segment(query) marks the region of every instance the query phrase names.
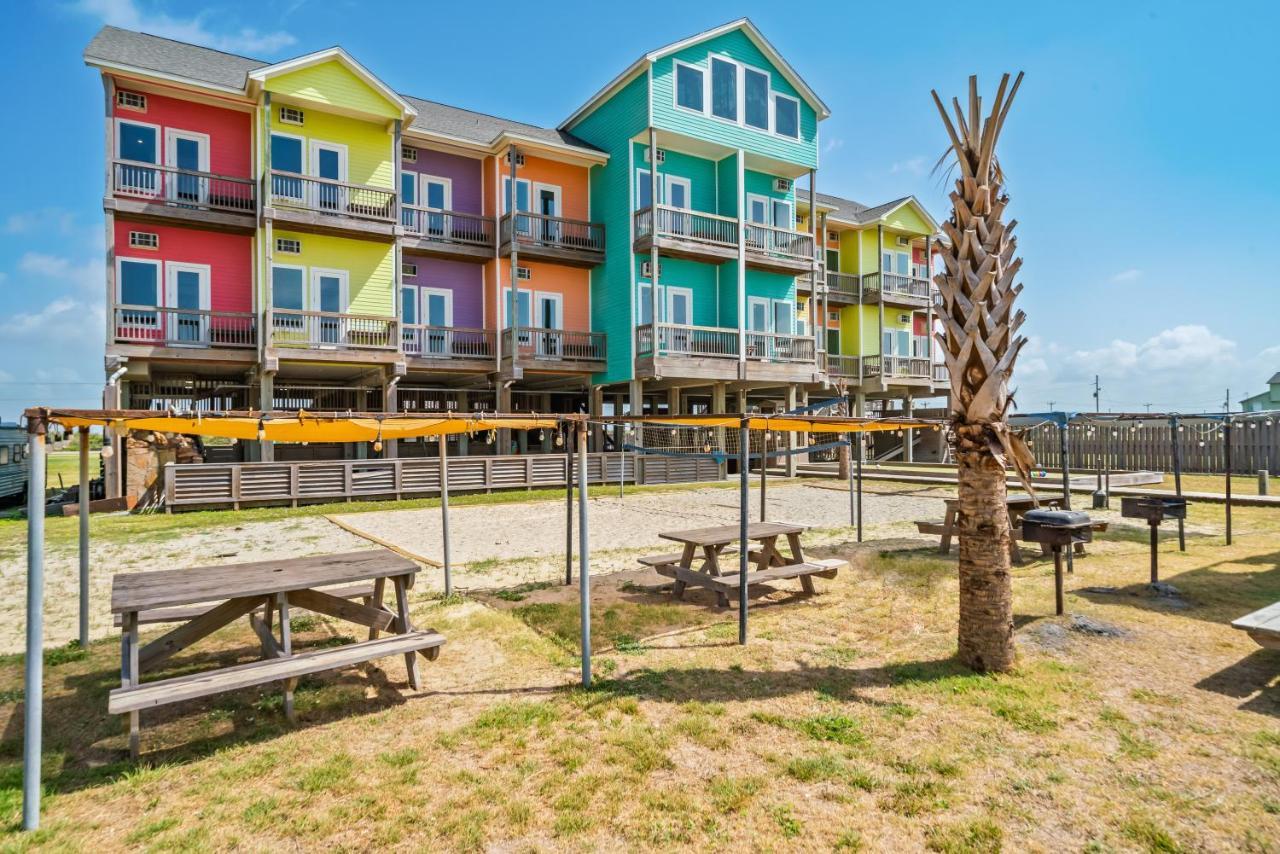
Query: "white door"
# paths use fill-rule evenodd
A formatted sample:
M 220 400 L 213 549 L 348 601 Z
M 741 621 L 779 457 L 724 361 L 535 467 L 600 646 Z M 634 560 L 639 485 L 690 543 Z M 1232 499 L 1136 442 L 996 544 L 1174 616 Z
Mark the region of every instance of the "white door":
M 210 309 L 210 267 L 205 265 L 170 262 L 165 264 L 166 272 L 166 306 L 172 309 L 189 309 L 192 313 L 174 312 L 168 314 L 166 336 L 170 341 L 183 346 L 207 346 L 210 342 L 209 316 L 205 313 Z
M 563 296 L 557 293 L 538 292 L 535 296 L 535 325 L 541 330 L 537 334 L 536 346 L 539 355 L 557 357 L 561 355 L 561 336 L 555 332 L 546 330 L 561 330 L 563 326 Z
M 166 190 L 166 196 L 169 200 L 183 203 L 198 204 L 207 203 L 209 191 L 208 179 L 202 176 L 188 173 L 206 173 L 210 172 L 209 155 L 209 139 L 208 135 L 173 129 L 166 129 L 166 165 L 182 172 L 170 176 Z
M 346 311 L 348 303 L 348 271 L 317 268 L 312 268 L 311 279 L 310 310 L 322 313 L 311 326 L 312 342 L 324 346 L 335 346 L 344 342 L 345 334 L 342 317 L 336 316 Z
M 425 174 L 420 176 L 421 186 L 420 198 L 422 206 L 433 212 L 452 210 L 452 183 L 450 179 Z M 439 213 L 427 213 L 422 224 L 424 234 L 444 238 L 448 226 L 447 217 Z
M 668 286 L 666 290 L 667 303 L 666 308 L 667 321 L 672 324 L 688 326 L 692 324 L 692 289 Z
M 312 176 L 324 180 L 315 184 L 311 201 L 312 206 L 321 210 L 340 212 L 346 209 L 346 188 L 340 185 L 347 181 L 347 146 L 318 140 L 310 140 L 310 164 Z
M 437 288 L 422 288 L 422 310 L 423 322 L 427 325 L 425 348 L 430 354 L 446 355 L 450 352 L 449 341 L 453 324 L 453 292 L 447 289 Z

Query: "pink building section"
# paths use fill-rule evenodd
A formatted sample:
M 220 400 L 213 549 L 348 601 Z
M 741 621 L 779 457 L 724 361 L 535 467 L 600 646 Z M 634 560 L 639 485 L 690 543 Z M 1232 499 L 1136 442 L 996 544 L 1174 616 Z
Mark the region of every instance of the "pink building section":
M 251 114 L 244 110 L 218 107 L 207 104 L 175 99 L 147 91 L 145 111 L 114 104 L 114 117 L 119 120 L 160 126 L 160 158 L 164 162 L 166 149 L 165 130 L 179 130 L 206 135 L 209 139 L 209 171 L 219 175 L 248 178 L 252 175 L 252 145 Z M 128 81 L 120 80 L 117 89 L 130 92 Z
M 114 242 L 117 257 L 171 263 L 206 265 L 210 268 L 210 306 L 213 311 L 248 312 L 253 310 L 252 236 L 131 221 L 116 218 Z M 157 234 L 159 245 L 157 249 L 147 249 L 130 246 L 130 231 Z M 159 295 L 160 305 L 165 304 L 165 289 L 162 284 Z M 161 283 L 167 281 L 163 268 L 159 279 Z

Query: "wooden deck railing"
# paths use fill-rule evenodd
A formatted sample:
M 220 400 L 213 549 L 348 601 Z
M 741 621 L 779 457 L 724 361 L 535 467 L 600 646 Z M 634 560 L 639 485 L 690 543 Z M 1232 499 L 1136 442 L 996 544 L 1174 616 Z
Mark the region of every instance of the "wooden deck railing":
M 407 235 L 435 242 L 487 247 L 494 247 L 494 224 L 492 218 L 474 214 L 443 210 L 434 210 L 405 204 L 402 208 L 402 224 Z
M 746 335 L 746 358 L 750 360 L 774 362 L 813 362 L 815 358 L 815 343 L 813 337 L 748 331 Z
M 604 253 L 604 224 L 520 211 L 516 217 L 516 234 L 519 244 L 596 253 Z M 500 219 L 500 239 L 505 243 L 511 240 L 512 218 L 509 212 Z
M 860 277 L 856 274 L 833 272 L 827 272 L 824 278 L 829 295 L 855 300 L 859 297 Z M 797 283 L 802 286 L 811 288 L 811 278 L 808 274 L 797 279 Z
M 170 206 L 225 211 L 250 214 L 255 213 L 255 185 L 253 180 L 118 159 L 113 161 L 113 193 L 117 196 L 141 199 Z
M 519 327 L 519 357 L 524 360 L 545 361 L 603 361 L 605 356 L 604 333 L 533 327 Z M 513 352 L 511 328 L 502 330 L 502 353 L 507 357 Z
M 484 359 L 493 358 L 495 354 L 495 332 L 489 330 L 431 326 L 419 324 L 401 324 L 402 351 L 407 355 L 433 359 Z
M 738 224 L 736 219 L 711 213 L 676 208 L 660 204 L 656 209 L 658 237 L 731 248 L 737 245 Z M 636 239 L 647 237 L 653 233 L 654 208 L 646 207 L 634 213 Z
M 654 338 L 654 324 L 645 324 L 637 327 L 637 355 L 678 356 L 721 358 L 737 358 L 739 353 L 739 338 L 737 329 L 658 323 L 656 349 Z
M 814 258 L 814 243 L 812 234 L 764 225 L 750 223 L 746 225 L 746 247 L 748 253 L 808 262 Z
M 883 293 L 884 297 L 902 299 L 913 303 L 926 304 L 930 297 L 930 284 L 928 279 L 892 273 L 870 273 L 862 276 L 862 283 L 865 299 L 876 299 Z
M 927 358 L 876 355 L 863 357 L 864 372 L 863 376 L 869 378 L 873 377 L 923 379 L 932 379 L 931 361 Z
M 825 370 L 829 375 L 850 378 L 857 378 L 859 356 L 824 353 Z
M 277 347 L 294 347 L 314 349 L 395 350 L 399 348 L 398 319 L 381 316 L 287 309 L 268 309 L 266 326 L 270 345 Z
M 272 205 L 284 208 L 296 208 L 327 215 L 394 223 L 395 192 L 389 189 L 349 183 L 273 170 L 270 177 L 270 192 L 268 197 Z
M 166 508 L 249 504 L 315 502 L 374 497 L 397 498 L 406 495 L 437 494 L 440 490 L 439 458 L 400 457 L 395 459 L 288 462 L 166 464 L 164 471 L 164 492 Z M 492 456 L 450 456 L 448 470 L 450 491 L 491 491 L 495 489 L 564 486 L 568 467 L 564 453 Z M 638 460 L 634 453 L 591 453 L 587 460 L 587 480 L 594 483 L 636 482 Z M 692 479 L 685 467 L 671 473 L 663 464 L 645 472 L 645 459 L 638 462 L 641 483 Z M 717 465 L 694 470 L 705 479 L 719 479 Z M 577 460 L 572 467 L 576 482 Z
M 257 327 L 255 314 L 247 312 L 232 312 L 124 305 L 114 307 L 114 338 L 117 343 L 133 343 L 157 346 L 254 348 L 257 343 Z
M 933 363 L 932 369 L 933 375 L 933 381 L 936 383 L 949 383 L 950 379 L 946 364 L 944 363 Z

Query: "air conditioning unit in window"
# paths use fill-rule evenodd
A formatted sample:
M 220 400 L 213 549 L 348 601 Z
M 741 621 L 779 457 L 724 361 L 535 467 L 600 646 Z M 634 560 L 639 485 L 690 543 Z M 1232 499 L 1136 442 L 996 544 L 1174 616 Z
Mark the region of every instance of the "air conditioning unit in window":
M 665 163 L 666 150 L 659 148 L 657 151 L 657 163 L 661 165 L 661 164 Z M 650 162 L 650 155 L 648 147 L 645 147 L 643 154 L 643 162 L 647 163 Z
M 652 260 L 642 261 L 641 270 L 641 278 L 652 278 Z M 661 263 L 659 263 L 658 271 L 661 276 Z
M 911 315 L 906 313 L 898 314 L 898 323 L 907 323 L 911 321 Z
M 517 152 L 516 157 L 516 163 L 517 167 L 523 167 L 525 164 L 525 155 L 521 152 Z M 506 165 L 510 166 L 510 150 L 504 156 L 503 160 Z
M 909 238 L 904 236 L 897 236 L 897 245 L 902 246 L 909 246 L 910 242 Z
M 776 178 L 775 183 L 775 190 L 778 192 L 790 192 L 792 188 L 793 183 L 790 179 L 782 178 Z
M 522 280 L 531 280 L 531 273 L 530 268 L 521 266 L 517 268 L 517 279 Z

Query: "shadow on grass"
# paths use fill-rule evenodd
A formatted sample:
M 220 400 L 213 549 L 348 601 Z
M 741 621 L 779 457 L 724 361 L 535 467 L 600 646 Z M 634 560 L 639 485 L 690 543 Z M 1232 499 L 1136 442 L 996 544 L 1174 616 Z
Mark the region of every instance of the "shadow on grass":
M 1280 680 L 1277 676 L 1280 671 L 1280 651 L 1258 649 L 1251 654 L 1197 683 L 1194 687 L 1245 701 L 1238 708 L 1280 718 Z

